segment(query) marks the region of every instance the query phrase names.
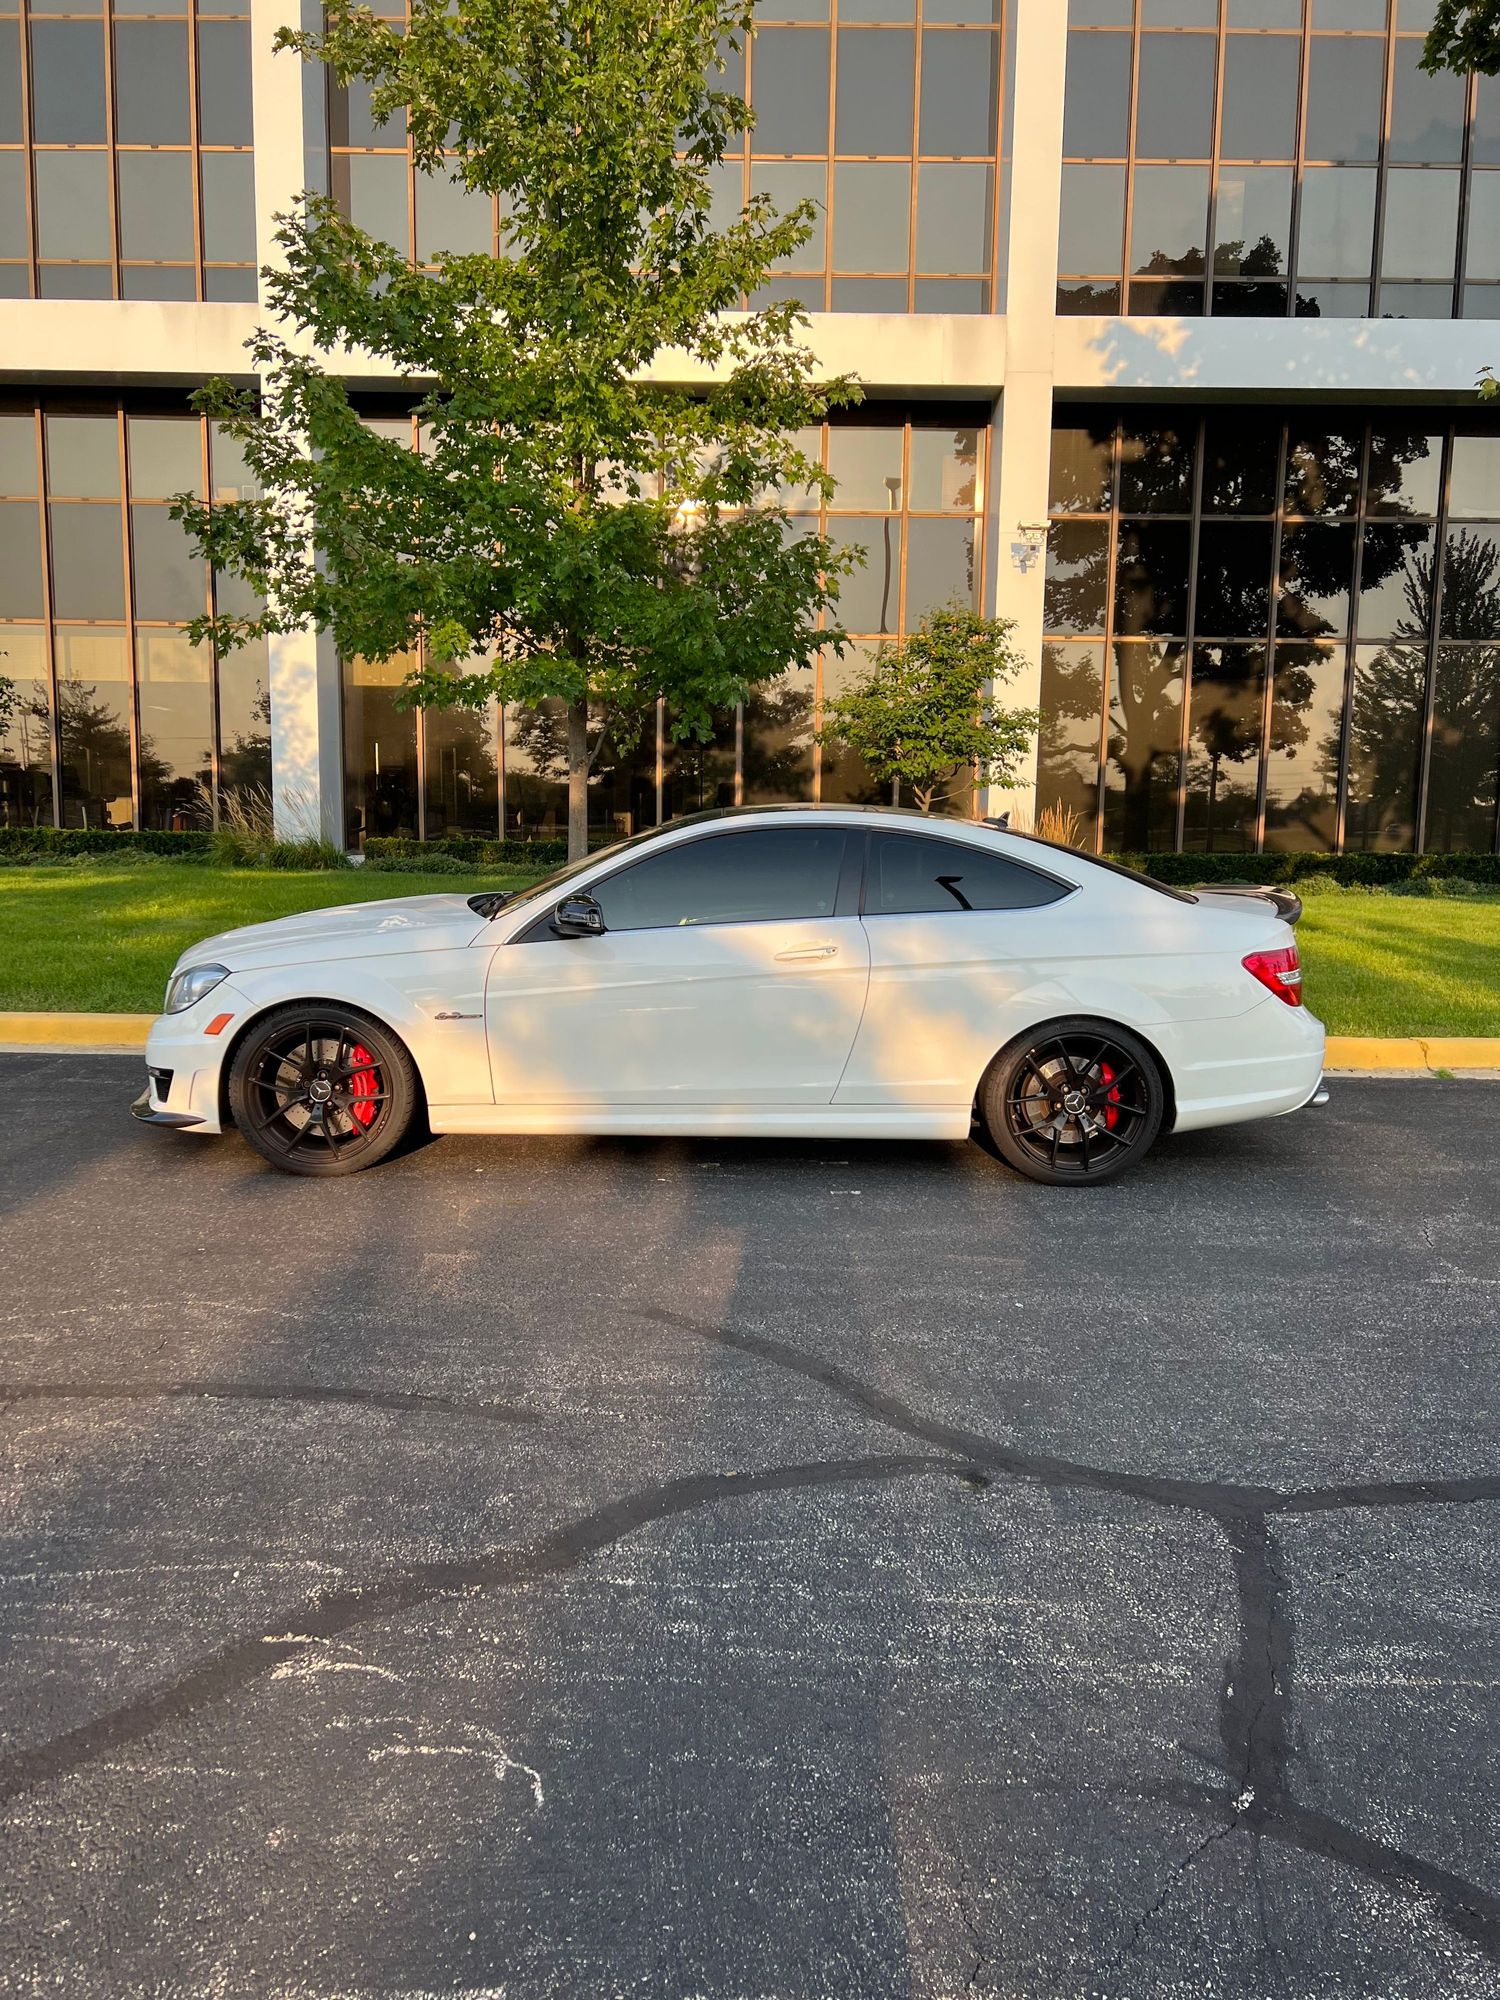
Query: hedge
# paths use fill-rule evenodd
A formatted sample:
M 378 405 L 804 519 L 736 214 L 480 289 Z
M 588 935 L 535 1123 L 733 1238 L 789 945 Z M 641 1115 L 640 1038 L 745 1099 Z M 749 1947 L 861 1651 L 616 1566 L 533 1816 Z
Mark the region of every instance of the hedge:
M 411 837 L 367 837 L 363 847 L 367 860 L 397 860 L 418 861 L 443 856 L 478 868 L 503 866 L 546 867 L 561 865 L 567 858 L 567 843 L 559 840 L 519 841 L 462 836 L 447 836 L 424 842 Z
M 1120 854 L 1111 858 L 1173 886 L 1219 883 L 1291 884 L 1310 876 L 1330 877 L 1343 886 L 1388 887 L 1419 880 L 1461 879 L 1500 888 L 1500 855 L 1471 852 L 1429 853 L 1348 853 L 1343 855 L 1309 852 L 1218 854 L 1161 852 Z
M 56 829 L 49 827 L 0 827 L 0 862 L 20 863 L 59 860 L 93 854 L 145 853 L 176 858 L 208 858 L 212 855 L 214 836 L 210 831 L 170 832 L 152 830 Z

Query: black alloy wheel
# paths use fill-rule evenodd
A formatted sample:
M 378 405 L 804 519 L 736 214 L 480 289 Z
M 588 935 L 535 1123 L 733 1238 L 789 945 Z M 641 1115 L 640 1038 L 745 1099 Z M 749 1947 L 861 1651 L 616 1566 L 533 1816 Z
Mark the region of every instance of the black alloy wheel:
M 322 1004 L 281 1008 L 256 1025 L 234 1057 L 229 1088 L 231 1110 L 240 1133 L 275 1167 L 298 1175 L 325 1176 L 356 1172 L 386 1157 L 407 1132 L 419 1099 L 418 1079 L 408 1051 L 388 1030 L 356 1010 Z
M 1082 1020 L 1064 1020 L 1016 1039 L 995 1059 L 981 1087 L 979 1105 L 991 1138 L 1004 1159 L 1025 1176 L 1049 1185 L 1092 1185 L 1109 1179 L 1142 1157 L 1158 1135 L 1165 1110 L 1165 1093 L 1155 1059 L 1129 1030 Z

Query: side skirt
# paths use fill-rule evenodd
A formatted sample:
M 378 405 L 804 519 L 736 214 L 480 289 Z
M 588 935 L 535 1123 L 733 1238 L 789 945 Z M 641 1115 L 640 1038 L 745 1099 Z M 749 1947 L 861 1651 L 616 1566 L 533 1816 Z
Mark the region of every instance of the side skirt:
M 685 1107 L 560 1105 L 433 1105 L 429 1106 L 429 1124 L 433 1133 L 548 1134 L 775 1138 L 834 1138 L 964 1140 L 970 1135 L 969 1107 L 878 1108 L 845 1106 L 783 1108 L 691 1106 Z

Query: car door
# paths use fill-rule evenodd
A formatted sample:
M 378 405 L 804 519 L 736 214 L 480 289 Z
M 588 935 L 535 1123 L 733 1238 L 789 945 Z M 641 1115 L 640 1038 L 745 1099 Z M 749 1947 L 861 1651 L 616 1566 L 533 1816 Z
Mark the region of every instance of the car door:
M 869 947 L 857 912 L 860 833 L 839 826 L 746 824 L 655 847 L 589 888 L 605 916 L 602 935 L 560 938 L 552 931 L 550 908 L 493 955 L 487 988 L 486 1017 L 496 1101 L 611 1106 L 799 1106 L 831 1102 L 859 1028 L 869 976 Z
M 994 1052 L 1032 1019 L 1057 963 L 1059 921 L 1052 906 L 1073 893 L 1073 885 L 979 843 L 932 834 L 882 831 L 871 834 L 865 878 L 863 919 L 871 954 L 870 989 L 856 1044 L 834 1101 L 859 1106 L 949 1106 L 970 1101 L 980 1074 Z M 1065 988 L 1059 983 L 1057 1011 L 1067 1011 Z

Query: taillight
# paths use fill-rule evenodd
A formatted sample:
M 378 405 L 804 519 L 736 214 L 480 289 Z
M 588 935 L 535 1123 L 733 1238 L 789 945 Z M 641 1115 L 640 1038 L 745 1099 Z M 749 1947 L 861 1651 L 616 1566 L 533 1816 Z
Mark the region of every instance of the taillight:
M 1302 1004 L 1302 975 L 1297 947 L 1293 946 L 1250 954 L 1242 962 L 1246 970 L 1259 982 L 1287 1004 L 1297 1006 Z

